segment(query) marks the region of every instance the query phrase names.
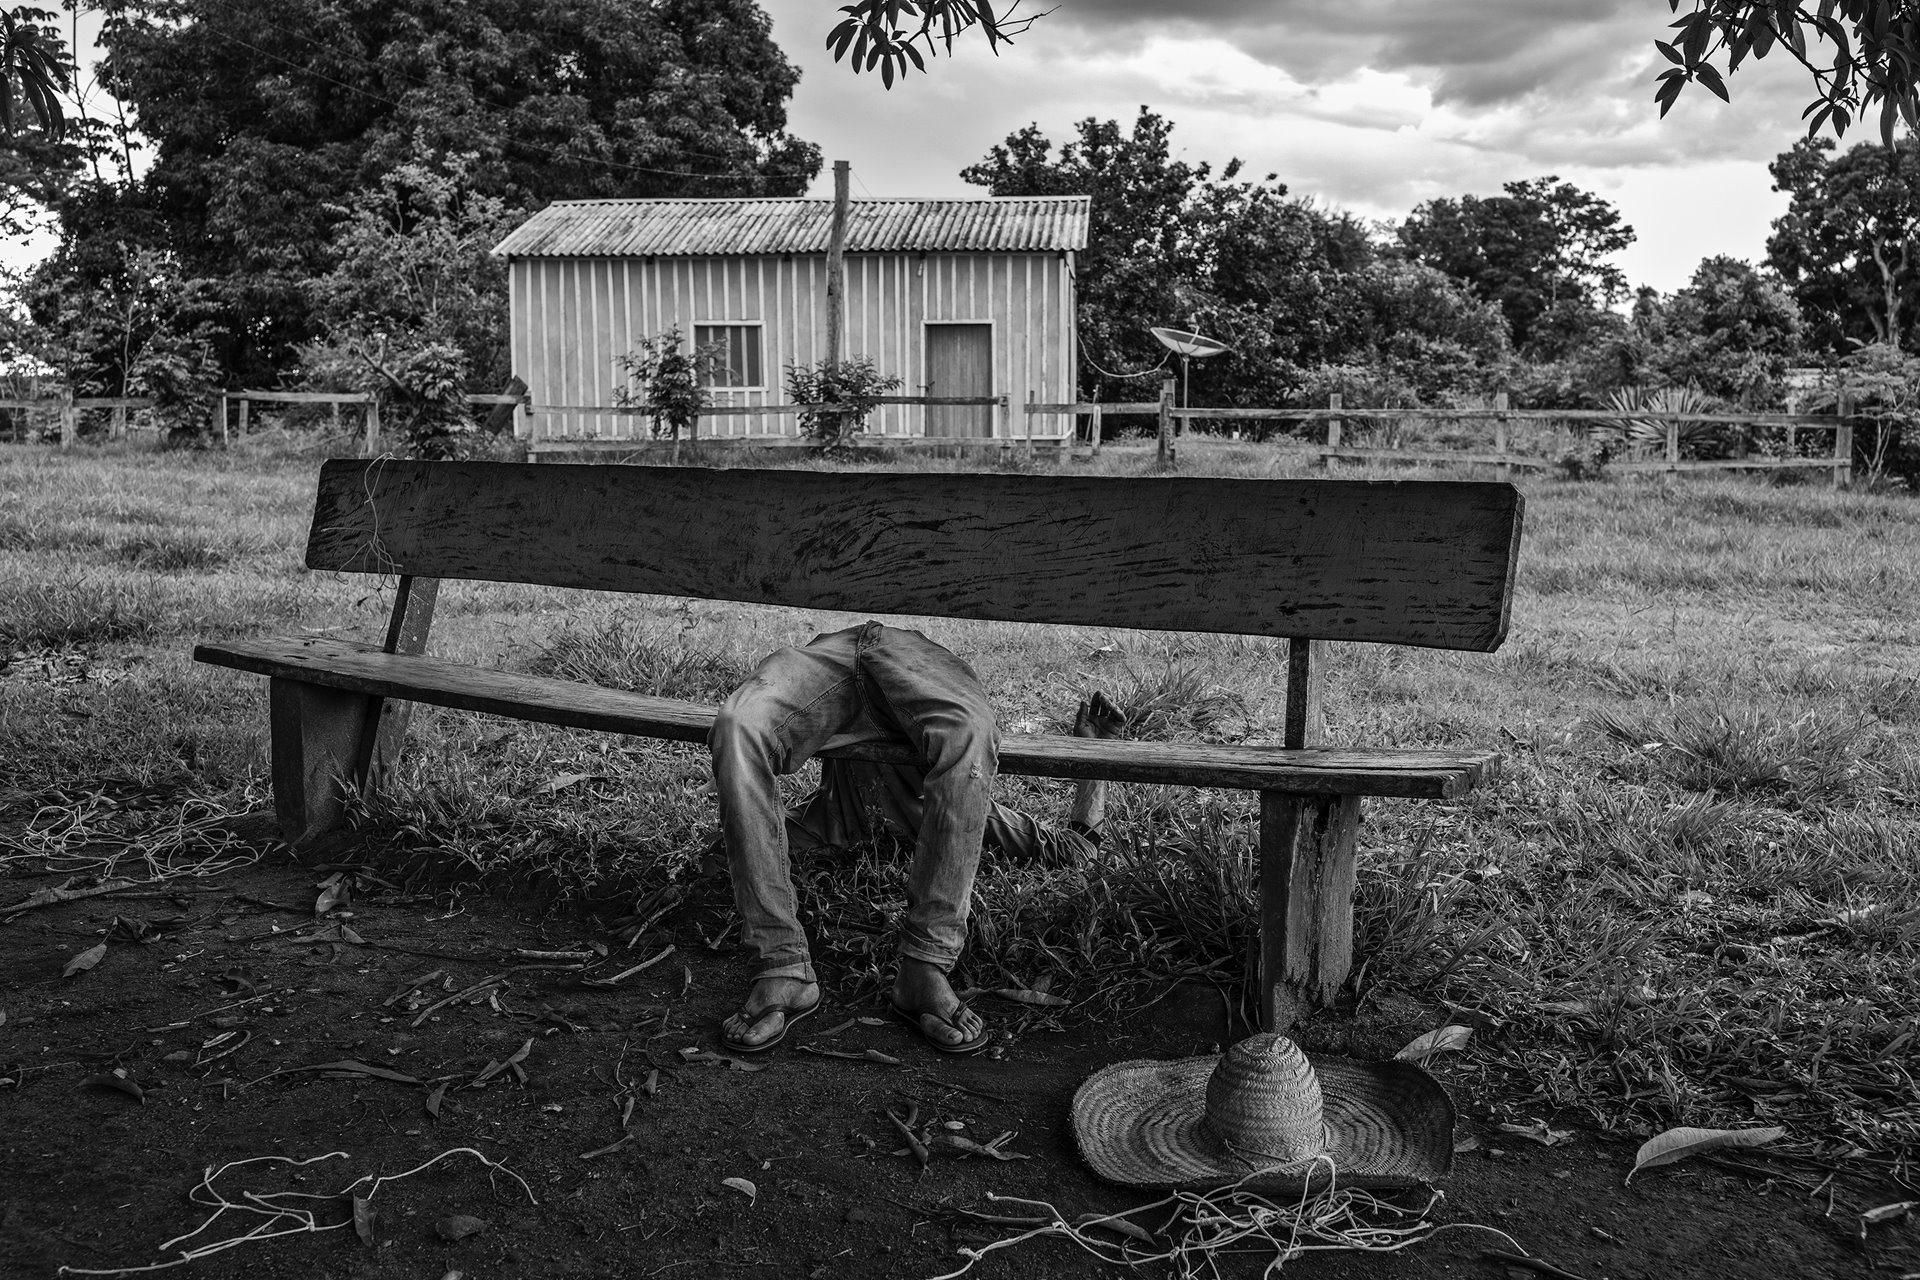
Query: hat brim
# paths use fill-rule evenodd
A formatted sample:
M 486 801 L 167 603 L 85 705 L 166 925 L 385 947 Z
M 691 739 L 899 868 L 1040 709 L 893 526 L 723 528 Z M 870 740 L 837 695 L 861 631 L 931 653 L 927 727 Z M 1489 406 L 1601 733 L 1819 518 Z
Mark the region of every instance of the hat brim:
M 1414 1064 L 1398 1060 L 1372 1063 L 1308 1054 L 1322 1090 L 1328 1145 L 1320 1157 L 1266 1166 L 1228 1148 L 1205 1123 L 1205 1088 L 1219 1056 L 1169 1061 L 1135 1060 L 1112 1065 L 1087 1078 L 1073 1099 L 1073 1129 L 1084 1159 L 1097 1175 L 1114 1183 L 1155 1188 L 1205 1188 L 1241 1182 L 1262 1190 L 1297 1191 L 1336 1185 L 1381 1188 L 1410 1186 L 1435 1181 L 1450 1170 L 1455 1116 L 1451 1101 L 1436 1080 Z

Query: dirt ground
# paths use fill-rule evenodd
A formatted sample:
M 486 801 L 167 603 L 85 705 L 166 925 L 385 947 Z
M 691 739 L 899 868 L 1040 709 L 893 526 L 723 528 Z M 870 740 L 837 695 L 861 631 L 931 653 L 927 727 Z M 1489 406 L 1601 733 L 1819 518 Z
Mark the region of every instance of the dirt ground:
M 145 1267 L 169 1259 L 157 1246 L 198 1226 L 212 1211 L 188 1198 L 208 1166 L 269 1156 L 325 1161 L 245 1165 L 216 1182 L 229 1195 L 301 1190 L 323 1231 L 248 1243 L 178 1268 L 199 1277 L 471 1278 L 645 1276 L 937 1277 L 963 1265 L 960 1252 L 1011 1233 L 955 1215 L 955 1207 L 1006 1213 L 988 1194 L 1046 1199 L 1070 1216 L 1154 1199 L 1097 1182 L 1076 1157 L 1066 1110 L 1076 1083 L 1113 1060 L 1204 1053 L 1224 1039 L 1223 1005 L 1208 992 L 1183 989 L 1117 1024 L 1045 1016 L 987 995 L 977 1000 L 1003 1037 L 996 1058 L 943 1059 L 899 1027 L 835 998 L 784 1045 L 741 1070 L 711 1058 L 718 1022 L 745 987 L 745 960 L 724 941 L 724 886 L 704 885 L 629 946 L 595 921 L 480 896 L 410 896 L 366 878 L 339 913 L 315 923 L 316 884 L 356 862 L 350 845 L 316 868 L 276 856 L 211 881 L 176 881 L 162 894 L 104 896 L 22 912 L 0 927 L 0 1275 L 11 1279 Z M 1455 1226 L 1399 1254 L 1322 1253 L 1287 1264 L 1300 1277 L 1573 1275 L 1587 1280 L 1920 1274 L 1920 1232 L 1910 1219 L 1858 1233 L 1855 1205 L 1899 1200 L 1898 1189 L 1841 1181 L 1839 1208 L 1786 1183 L 1695 1161 L 1647 1173 L 1623 1188 L 1636 1143 L 1582 1132 L 1552 1149 L 1497 1130 L 1493 1121 L 1524 1116 L 1452 1081 L 1463 1143 L 1434 1220 L 1496 1227 L 1511 1239 Z M 514 950 L 568 950 L 597 941 L 612 948 L 590 971 L 607 976 L 673 946 L 671 956 L 614 988 L 585 988 L 573 970 L 512 971 L 495 1000 L 425 1006 L 528 960 Z M 1119 1274 L 1059 1240 L 1041 1240 L 987 1255 L 970 1273 L 985 1279 Z M 1030 1158 L 1002 1162 L 937 1148 L 926 1171 L 899 1149 L 888 1106 L 941 1134 L 955 1132 Z M 398 1174 L 457 1147 L 470 1149 L 367 1194 L 363 1243 L 341 1189 L 364 1175 Z M 178 1251 L 268 1223 L 233 1210 Z M 58 879 L 16 876 L 0 883 L 0 910 Z M 1562 1270 L 1512 1270 L 1482 1253 L 1522 1250 Z M 362 1063 L 418 1082 L 302 1067 Z M 62 969 L 106 937 L 97 966 L 64 978 Z M 1256 1276 L 1266 1258 L 1224 1259 L 1221 1275 Z M 440 1237 L 451 1214 L 485 1224 L 457 1241 Z M 478 1089 L 468 1082 L 531 1046 Z M 1408 1028 L 1369 1029 L 1384 1044 Z

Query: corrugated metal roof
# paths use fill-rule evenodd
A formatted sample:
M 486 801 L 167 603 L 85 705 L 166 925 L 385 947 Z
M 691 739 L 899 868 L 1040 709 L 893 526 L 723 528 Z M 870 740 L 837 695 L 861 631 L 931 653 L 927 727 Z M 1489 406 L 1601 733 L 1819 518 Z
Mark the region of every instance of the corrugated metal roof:
M 493 252 L 511 257 L 826 253 L 831 232 L 832 200 L 795 198 L 791 199 L 692 199 L 568 201 L 552 203 L 507 236 Z M 961 199 L 862 199 L 851 202 L 846 249 L 850 252 L 955 251 L 1034 252 L 1080 250 L 1086 246 L 1090 199 L 1084 196 Z

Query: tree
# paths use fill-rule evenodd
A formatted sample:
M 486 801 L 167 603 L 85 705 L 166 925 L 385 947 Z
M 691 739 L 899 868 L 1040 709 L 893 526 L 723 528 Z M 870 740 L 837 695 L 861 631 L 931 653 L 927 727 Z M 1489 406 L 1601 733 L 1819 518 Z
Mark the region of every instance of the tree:
M 1132 398 L 1140 383 L 1098 376 L 1097 367 L 1118 371 L 1144 370 L 1163 364 L 1165 355 L 1146 329 L 1191 319 L 1191 307 L 1184 305 L 1179 289 L 1188 276 L 1187 204 L 1196 186 L 1209 178 L 1211 168 L 1174 159 L 1168 142 L 1172 124 L 1143 105 L 1130 132 L 1123 132 L 1118 123 L 1088 117 L 1076 123 L 1076 139 L 1062 145 L 1056 157 L 1052 142 L 1033 124 L 1016 132 L 959 176 L 997 196 L 1091 195 L 1088 248 L 1076 259 L 1081 308 L 1080 336 L 1088 370 L 1107 398 Z
M 1767 245 L 1768 263 L 1781 275 L 1810 322 L 1809 343 L 1819 349 L 1841 353 L 1857 343 L 1876 342 L 1896 347 L 1911 346 L 1913 320 L 1920 307 L 1920 263 L 1913 262 L 1912 239 L 1920 229 L 1920 161 L 1911 148 L 1888 149 L 1864 142 L 1837 156 L 1831 140 L 1803 140 L 1773 161 L 1774 188 L 1791 196 L 1787 212 L 1775 220 Z
M 1439 198 L 1418 206 L 1398 229 L 1398 239 L 1408 255 L 1468 284 L 1481 298 L 1501 306 L 1516 345 L 1533 348 L 1542 318 L 1557 307 L 1589 312 L 1614 301 L 1625 289 L 1625 275 L 1605 259 L 1634 242 L 1634 233 L 1608 201 L 1551 176 L 1505 184 L 1503 196 Z M 1566 329 L 1566 317 L 1542 334 Z
M 463 396 L 469 385 L 498 389 L 509 375 L 506 357 L 507 272 L 490 251 L 520 218 L 503 200 L 472 191 L 468 178 L 475 156 L 447 156 L 440 164 L 408 161 L 353 195 L 335 235 L 336 265 L 306 285 L 312 315 L 323 337 L 301 348 L 301 368 L 309 385 L 360 387 L 393 406 L 393 429 L 426 456 L 454 456 L 473 427 Z
M 1700 262 L 1688 285 L 1659 307 L 1658 338 L 1649 356 L 1650 371 L 1672 386 L 1693 386 L 1722 401 L 1763 406 L 1776 401 L 1786 370 L 1799 349 L 1801 326 L 1798 306 L 1781 283 L 1742 260 L 1715 255 Z
M 1455 390 L 1505 363 L 1510 343 L 1500 313 L 1437 272 L 1400 261 L 1384 261 L 1367 228 L 1354 217 L 1293 196 L 1275 175 L 1243 180 L 1237 159 L 1219 171 L 1173 159 L 1170 122 L 1143 106 L 1130 132 L 1092 117 L 1078 122 L 1075 139 L 1057 148 L 1034 125 L 1018 131 L 961 176 L 999 196 L 1092 195 L 1088 245 L 1077 261 L 1082 392 L 1107 400 L 1140 400 L 1144 374 L 1156 377 L 1168 358 L 1148 330 L 1167 325 L 1196 329 L 1228 344 L 1230 351 L 1193 367 L 1190 391 L 1195 401 L 1263 405 L 1284 404 L 1325 367 L 1368 368 L 1415 396 Z
M 297 365 L 299 349 L 322 335 L 307 282 L 332 272 L 339 260 L 338 234 L 356 195 L 403 165 L 471 155 L 463 180 L 469 189 L 523 211 L 555 199 L 629 196 L 798 194 L 819 170 L 818 149 L 787 134 L 785 108 L 798 74 L 771 40 L 769 21 L 751 0 L 416 0 L 105 0 L 105 80 L 154 149 L 153 165 L 135 182 L 90 185 L 58 206 L 69 263 L 82 273 L 108 258 L 93 247 L 126 241 L 177 255 L 192 275 L 212 282 L 222 317 L 215 348 L 229 377 L 268 381 Z

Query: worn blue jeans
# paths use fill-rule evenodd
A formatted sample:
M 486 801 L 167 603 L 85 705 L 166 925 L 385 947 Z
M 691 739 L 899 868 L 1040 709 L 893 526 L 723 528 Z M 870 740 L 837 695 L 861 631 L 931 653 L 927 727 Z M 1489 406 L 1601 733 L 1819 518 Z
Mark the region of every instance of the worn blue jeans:
M 997 765 L 997 728 L 990 704 L 976 675 L 961 659 L 919 633 L 871 622 L 775 652 L 722 704 L 710 735 L 722 827 L 743 942 L 759 959 L 758 976 L 815 980 L 789 868 L 788 815 L 778 792 L 776 776 L 795 772 L 819 751 L 860 742 L 905 740 L 918 751 L 925 766 L 915 850 L 909 872 L 899 954 L 950 970 L 964 945 L 970 897 L 992 804 L 989 794 Z

